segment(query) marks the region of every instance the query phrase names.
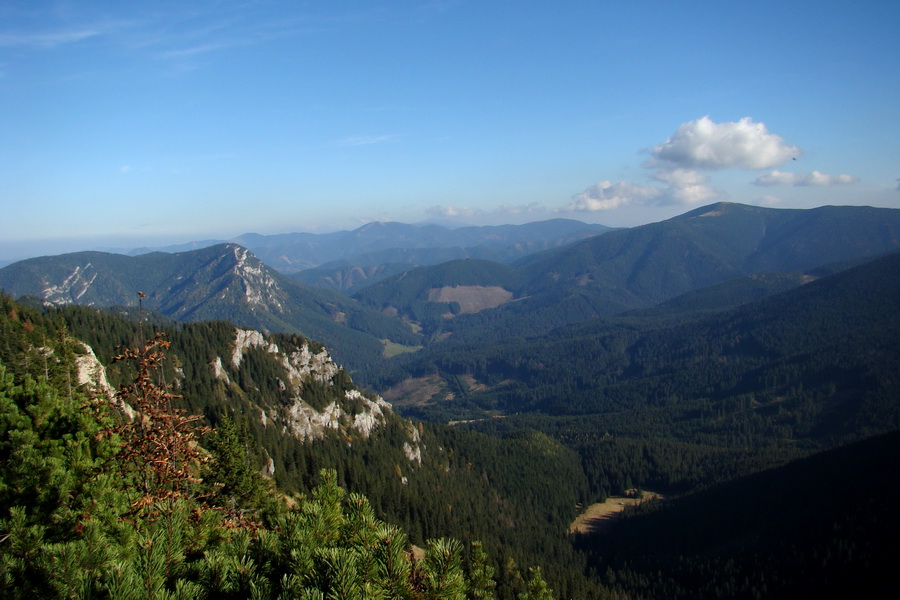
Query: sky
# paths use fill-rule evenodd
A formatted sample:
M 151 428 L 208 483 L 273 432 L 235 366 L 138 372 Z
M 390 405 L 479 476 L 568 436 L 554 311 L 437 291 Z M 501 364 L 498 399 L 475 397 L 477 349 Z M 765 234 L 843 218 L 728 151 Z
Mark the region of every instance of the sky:
M 447 225 L 522 223 L 563 217 L 612 226 L 632 226 L 665 219 L 717 200 L 793 209 L 831 204 L 900 207 L 900 1 L 643 2 L 492 0 L 374 1 L 29 1 L 0 1 L 0 260 L 95 248 L 154 246 L 256 233 L 322 232 L 354 228 L 371 221 L 438 222 Z

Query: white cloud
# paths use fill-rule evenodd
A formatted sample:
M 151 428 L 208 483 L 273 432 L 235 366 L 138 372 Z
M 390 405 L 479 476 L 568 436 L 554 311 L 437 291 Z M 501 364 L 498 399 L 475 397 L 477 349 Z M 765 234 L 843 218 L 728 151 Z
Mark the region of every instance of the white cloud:
M 761 198 L 757 203 L 764 206 L 773 206 L 781 203 L 783 201 L 776 196 L 770 195 L 766 195 Z
M 712 170 L 727 168 L 759 169 L 775 167 L 800 154 L 799 148 L 785 144 L 780 136 L 769 133 L 764 123 L 756 123 L 748 116 L 736 122 L 715 123 L 707 115 L 699 119 L 682 124 L 665 142 L 650 149 L 651 159 L 644 165 L 651 168 L 668 168 L 675 167 Z
M 853 183 L 860 180 L 856 177 L 847 174 L 833 175 L 829 175 L 816 170 L 805 174 L 785 172 L 774 170 L 772 172 L 758 176 L 753 182 L 755 185 L 768 186 L 780 185 L 803 186 L 828 186 Z
M 647 186 L 625 181 L 616 182 L 602 181 L 590 187 L 583 192 L 574 196 L 573 202 L 557 212 L 567 212 L 576 211 L 583 212 L 606 211 L 631 206 L 648 206 L 689 205 L 711 200 L 721 195 L 715 189 L 708 185 L 708 177 L 696 171 L 687 169 L 661 170 L 652 176 L 655 180 L 666 183 L 666 187 Z
M 631 205 L 655 205 L 662 194 L 662 189 L 650 186 L 644 186 L 625 181 L 614 183 L 607 181 L 601 181 L 573 197 L 573 202 L 563 208 L 560 212 L 579 211 L 587 212 L 611 210 Z
M 653 178 L 669 185 L 662 195 L 670 200 L 666 204 L 694 204 L 710 200 L 719 195 L 708 183 L 708 177 L 694 170 L 683 169 L 661 170 L 653 176 Z

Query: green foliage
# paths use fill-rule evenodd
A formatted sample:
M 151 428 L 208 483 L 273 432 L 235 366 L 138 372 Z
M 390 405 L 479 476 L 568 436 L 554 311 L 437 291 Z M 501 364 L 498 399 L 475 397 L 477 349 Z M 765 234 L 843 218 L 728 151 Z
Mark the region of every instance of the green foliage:
M 225 416 L 207 454 L 201 453 L 192 419 L 171 404 L 177 399 L 159 379 L 167 343 L 158 335 L 140 349 L 126 350 L 121 357 L 136 360 L 135 381 L 123 387 L 119 397 L 141 411 L 132 422 L 115 412 L 110 402 L 78 393 L 68 396 L 50 382 L 37 382 L 27 372 L 19 378 L 0 361 L 0 584 L 0 596 L 12 598 L 406 598 L 410 600 L 465 597 L 467 590 L 488 589 L 484 552 L 477 550 L 476 582 L 463 565 L 464 545 L 444 538 L 428 544 L 423 560 L 416 560 L 405 532 L 377 518 L 367 497 L 340 488 L 335 470 L 322 470 L 319 483 L 289 509 L 284 502 L 271 502 L 278 495 L 247 464 L 247 448 L 235 423 Z M 202 463 L 207 463 L 202 483 L 199 476 Z
M 117 442 L 100 434 L 110 422 L 105 418 L 98 422 L 94 417 L 97 407 L 81 394 L 67 399 L 49 384 L 33 382 L 27 375 L 21 385 L 15 385 L 11 374 L 0 364 L 0 497 L 0 592 L 9 597 L 50 596 L 69 590 L 86 590 L 115 553 L 105 543 L 105 538 L 127 533 L 115 517 L 128 507 L 124 492 L 104 466 L 117 451 Z
M 478 341 L 449 341 L 414 355 L 391 360 L 396 370 L 377 383 L 381 386 L 411 376 L 440 374 L 453 394 L 453 400 L 422 408 L 406 409 L 408 414 L 444 420 L 481 417 L 477 422 L 461 426 L 498 436 L 520 437 L 523 428 L 538 430 L 578 452 L 588 491 L 581 496 L 593 502 L 636 486 L 677 495 L 768 469 L 821 449 L 900 427 L 898 364 L 900 255 L 892 255 L 738 308 L 713 311 L 700 294 L 690 300 L 704 310 L 690 314 L 674 302 L 670 307 L 564 329 L 533 339 L 510 338 L 493 344 L 481 343 L 495 334 L 493 324 Z M 735 287 L 721 286 L 714 290 L 712 304 L 726 302 Z M 503 589 L 515 589 L 515 579 L 500 571 Z M 616 555 L 616 548 L 604 546 L 604 552 Z M 495 413 L 507 413 L 503 419 L 489 418 Z M 741 282 L 739 287 L 752 288 L 752 282 Z M 541 448 L 535 439 L 531 451 Z
M 496 587 L 496 583 L 493 578 L 495 572 L 495 568 L 489 564 L 487 555 L 484 551 L 481 542 L 472 542 L 472 544 L 469 560 L 468 574 L 470 582 L 470 587 L 467 597 L 470 600 L 489 600 L 494 598 L 494 590 Z
M 543 578 L 539 567 L 529 568 L 529 577 L 527 583 L 527 590 L 523 593 L 519 595 L 519 600 L 553 600 L 553 595 Z
M 211 458 L 207 463 L 204 478 L 215 483 L 216 487 L 214 496 L 216 505 L 235 510 L 257 510 L 270 505 L 272 492 L 270 484 L 253 468 L 247 442 L 230 416 L 225 413 L 207 442 Z

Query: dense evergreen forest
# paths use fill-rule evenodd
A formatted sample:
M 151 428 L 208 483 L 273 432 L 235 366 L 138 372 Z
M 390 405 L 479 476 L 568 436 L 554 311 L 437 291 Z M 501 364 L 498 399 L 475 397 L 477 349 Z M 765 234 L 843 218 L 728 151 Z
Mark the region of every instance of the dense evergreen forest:
M 576 415 L 611 434 L 657 436 L 691 442 L 726 442 L 735 447 L 756 447 L 780 442 L 807 448 L 823 447 L 900 427 L 896 368 L 900 347 L 900 255 L 895 254 L 729 310 L 631 315 L 599 320 L 532 338 L 511 338 L 488 344 L 466 341 L 396 358 L 370 380 L 382 390 L 412 377 L 439 377 L 446 391 L 425 402 L 400 407 L 405 413 L 436 420 L 470 418 L 525 413 L 545 417 Z
M 893 500 L 900 491 L 900 433 L 895 431 L 835 449 L 667 502 L 665 507 L 645 503 L 627 514 L 622 524 L 604 536 L 587 536 L 575 542 L 589 553 L 591 564 L 609 586 L 639 591 L 646 598 L 839 598 L 889 595 L 896 586 L 893 573 L 900 519 Z
M 85 352 L 60 313 L 41 313 L 2 297 L 0 364 L 0 590 L 5 598 L 120 598 L 494 598 L 498 580 L 503 583 L 501 595 L 523 598 L 551 598 L 539 566 L 522 573 L 509 556 L 498 573 L 479 542 L 437 537 L 421 542 L 422 551 L 415 550 L 406 531 L 379 518 L 368 498 L 339 485 L 336 469 L 320 469 L 315 484 L 286 493 L 256 472 L 246 438 L 227 412 L 221 413 L 214 431 L 200 424 L 204 416 L 180 407 L 162 368 L 176 357 L 165 334 L 151 332 L 143 346 L 119 348 L 116 360 L 125 381 L 117 397 L 138 412 L 139 418 L 129 419 L 111 403 L 79 387 L 75 360 Z M 108 316 L 98 319 L 99 328 L 116 326 Z

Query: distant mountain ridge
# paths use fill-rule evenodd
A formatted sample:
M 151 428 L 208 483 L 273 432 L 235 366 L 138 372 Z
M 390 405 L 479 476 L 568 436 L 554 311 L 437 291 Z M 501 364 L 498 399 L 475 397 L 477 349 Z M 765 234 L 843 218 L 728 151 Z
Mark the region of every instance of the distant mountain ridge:
M 624 287 L 650 305 L 710 284 L 753 273 L 795 271 L 848 259 L 882 254 L 900 247 L 900 210 L 867 207 L 829 206 L 812 209 L 772 209 L 732 203 L 718 203 L 691 211 L 670 220 L 613 232 L 606 236 L 590 239 L 556 251 L 522 259 L 516 265 L 533 275 L 527 289 L 535 291 L 562 281 L 585 287 Z
M 455 258 L 474 257 L 507 262 L 535 252 L 565 244 L 609 231 L 609 227 L 566 219 L 553 219 L 520 225 L 472 226 L 451 229 L 438 225 L 417 225 L 394 222 L 372 222 L 353 230 L 320 234 L 303 232 L 268 235 L 249 233 L 227 240 L 210 240 L 154 249 L 159 251 L 180 252 L 223 243 L 233 243 L 246 247 L 273 269 L 288 275 L 329 263 L 336 263 L 339 270 L 341 261 L 354 266 L 369 267 L 387 263 L 410 264 L 434 264 Z M 320 286 L 340 288 L 325 277 Z M 129 254 L 145 254 L 153 249 L 134 249 Z M 305 283 L 315 284 L 320 277 L 304 278 Z
M 756 297 L 767 294 L 768 282 L 782 290 L 805 280 L 802 272 L 829 263 L 850 263 L 900 248 L 900 210 L 865 207 L 823 207 L 809 210 L 765 208 L 720 202 L 659 223 L 604 233 L 521 258 L 510 264 L 471 257 L 408 270 L 410 263 L 374 265 L 358 277 L 384 276 L 394 267 L 400 273 L 364 287 L 349 297 L 336 291 L 304 286 L 277 272 L 248 249 L 231 243 L 174 254 L 158 252 L 134 256 L 89 252 L 31 259 L 0 268 L 0 288 L 15 296 L 31 295 L 51 304 L 137 305 L 137 291 L 144 292 L 144 307 L 180 321 L 225 319 L 247 328 L 298 333 L 327 342 L 337 359 L 354 369 L 377 363 L 387 353 L 408 351 L 452 337 L 483 342 L 511 337 L 540 335 L 561 326 L 653 306 L 705 287 L 762 273 L 795 273 L 788 278 L 755 280 Z M 544 244 L 585 234 L 581 223 L 560 220 L 524 226 L 473 228 L 466 235 L 485 241 L 489 231 L 497 244 L 522 243 L 534 229 L 545 233 Z M 422 235 L 439 238 L 443 229 L 380 222 L 343 234 L 358 237 L 369 249 L 416 241 Z M 721 297 L 735 297 L 736 287 Z
M 470 270 L 463 261 L 419 268 L 412 272 L 394 276 L 360 290 L 353 296 L 374 309 L 392 311 L 418 322 L 418 315 L 432 315 L 427 325 L 434 331 L 505 331 L 513 335 L 535 335 L 561 325 L 656 305 L 704 287 L 755 274 L 798 272 L 827 264 L 872 258 L 900 248 L 900 210 L 851 206 L 810 209 L 774 209 L 719 202 L 658 223 L 613 231 L 552 250 L 537 253 L 496 269 Z M 434 319 L 434 315 L 454 314 L 451 306 L 429 306 L 436 297 L 430 290 L 463 286 L 501 287 L 509 293 L 509 301 L 491 310 L 457 319 Z

